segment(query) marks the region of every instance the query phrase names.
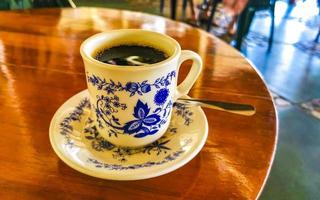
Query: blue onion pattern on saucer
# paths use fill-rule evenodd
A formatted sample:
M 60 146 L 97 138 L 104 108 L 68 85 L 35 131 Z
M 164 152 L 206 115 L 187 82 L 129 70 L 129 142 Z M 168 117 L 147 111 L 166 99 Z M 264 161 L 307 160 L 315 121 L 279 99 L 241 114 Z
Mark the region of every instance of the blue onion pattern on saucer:
M 172 171 L 182 166 L 192 159 L 201 149 L 204 144 L 207 137 L 208 129 L 207 121 L 203 111 L 198 107 L 188 108 L 180 104 L 173 105 L 172 118 L 169 128 L 163 137 L 152 143 L 143 147 L 137 148 L 130 148 L 118 147 L 105 140 L 99 133 L 95 124 L 90 116 L 90 104 L 88 98 L 88 91 L 86 90 L 74 96 L 63 104 L 56 113 L 51 122 L 50 129 L 50 140 L 54 150 L 61 159 L 69 166 L 83 173 L 100 178 L 116 180 L 135 180 L 155 177 Z M 143 120 L 148 119 L 147 124 L 153 123 L 157 120 L 154 114 L 150 111 L 148 113 L 148 106 L 141 101 L 135 112 L 137 127 L 144 126 Z M 151 118 L 149 123 L 148 117 Z

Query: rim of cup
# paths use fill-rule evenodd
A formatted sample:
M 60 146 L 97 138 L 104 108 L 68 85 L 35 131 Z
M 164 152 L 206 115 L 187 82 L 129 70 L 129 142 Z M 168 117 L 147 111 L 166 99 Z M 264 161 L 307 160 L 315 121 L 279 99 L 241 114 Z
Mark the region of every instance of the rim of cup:
M 181 48 L 178 42 L 174 39 L 167 35 L 159 33 L 154 31 L 139 29 L 118 29 L 116 30 L 112 30 L 99 33 L 96 34 L 91 36 L 82 42 L 81 46 L 80 47 L 80 53 L 83 58 L 84 59 L 92 64 L 94 64 L 100 67 L 124 70 L 138 70 L 151 69 L 158 68 L 170 62 L 177 57 L 177 55 L 181 52 Z M 128 32 L 128 34 L 139 33 L 139 32 L 144 33 L 156 35 L 164 38 L 169 42 L 167 43 L 172 43 L 175 49 L 171 55 L 163 61 L 151 64 L 136 66 L 114 65 L 105 63 L 100 61 L 96 59 L 92 56 L 93 52 L 96 52 L 96 49 L 92 49 L 90 45 L 91 43 L 96 41 L 99 40 L 104 37 L 108 34 L 113 34 L 118 32 Z M 158 47 L 154 47 L 152 48 L 156 48 Z

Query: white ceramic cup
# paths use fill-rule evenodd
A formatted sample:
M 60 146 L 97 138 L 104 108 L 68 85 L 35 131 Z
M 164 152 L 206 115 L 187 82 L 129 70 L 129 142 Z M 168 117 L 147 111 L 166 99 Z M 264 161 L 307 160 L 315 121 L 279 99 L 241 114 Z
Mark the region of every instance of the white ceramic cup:
M 202 68 L 202 61 L 199 55 L 191 51 L 186 50 L 182 50 L 178 42 L 169 36 L 155 32 L 137 29 L 121 29 L 100 33 L 92 36 L 84 41 L 79 49 L 84 62 L 91 107 L 92 117 L 100 134 L 107 140 L 113 144 L 118 146 L 135 147 L 146 145 L 153 142 L 162 136 L 165 132 L 169 125 L 171 116 L 172 106 L 176 99 L 187 94 L 198 77 Z M 128 45 L 137 45 L 150 46 L 165 52 L 169 57 L 163 61 L 153 64 L 138 66 L 120 66 L 107 64 L 99 61 L 94 58 L 99 51 L 112 47 L 125 44 Z M 177 86 L 177 78 L 179 69 L 182 62 L 190 59 L 194 62 L 189 73 L 183 82 Z

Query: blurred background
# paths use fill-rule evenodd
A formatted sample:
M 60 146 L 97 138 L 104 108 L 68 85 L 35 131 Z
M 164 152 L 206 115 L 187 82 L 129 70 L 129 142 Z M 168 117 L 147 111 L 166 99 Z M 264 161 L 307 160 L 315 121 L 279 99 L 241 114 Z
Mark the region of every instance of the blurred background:
M 4 10 L 54 6 L 59 7 L 101 7 L 122 9 L 149 13 L 162 16 L 184 22 L 207 31 L 223 40 L 236 48 L 254 64 L 263 77 L 272 93 L 276 104 L 280 122 L 278 147 L 273 167 L 265 188 L 260 199 L 279 199 L 283 200 L 320 199 L 320 193 L 320 51 L 320 0 L 234 0 L 230 1 L 226 0 L 0 0 L 0 9 Z

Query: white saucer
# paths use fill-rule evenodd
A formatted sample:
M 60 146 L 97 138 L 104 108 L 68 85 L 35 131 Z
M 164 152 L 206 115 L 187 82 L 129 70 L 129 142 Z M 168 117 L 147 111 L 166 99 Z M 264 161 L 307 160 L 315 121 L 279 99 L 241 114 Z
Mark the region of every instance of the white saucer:
M 159 176 L 170 172 L 182 166 L 194 158 L 204 145 L 208 134 L 208 123 L 205 115 L 200 107 L 187 108 L 182 105 L 175 105 L 173 109 L 171 123 L 169 128 L 163 137 L 148 146 L 137 149 L 119 148 L 109 143 L 101 137 L 92 124 L 92 121 L 89 116 L 90 112 L 88 96 L 88 91 L 84 90 L 70 98 L 58 109 L 53 118 L 50 125 L 49 133 L 51 145 L 58 156 L 68 165 L 76 170 L 89 175 L 105 179 L 118 180 L 133 180 L 144 179 Z

